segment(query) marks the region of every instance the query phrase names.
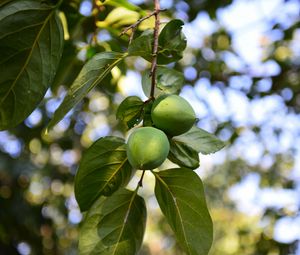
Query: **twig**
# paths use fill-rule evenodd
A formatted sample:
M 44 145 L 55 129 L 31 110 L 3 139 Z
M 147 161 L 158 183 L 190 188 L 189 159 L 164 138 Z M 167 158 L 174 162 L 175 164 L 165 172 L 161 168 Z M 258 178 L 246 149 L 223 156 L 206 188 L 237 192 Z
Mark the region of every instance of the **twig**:
M 146 170 L 143 170 L 141 177 L 138 183 L 138 186 L 142 187 L 143 185 L 143 181 L 144 175 Z
M 154 95 L 156 82 L 156 77 L 157 61 L 158 43 L 158 37 L 160 21 L 159 16 L 159 12 L 156 10 L 160 10 L 160 5 L 159 0 L 154 0 L 155 6 L 155 15 L 154 13 L 155 19 L 155 23 L 154 32 L 153 39 L 154 37 L 153 47 L 153 51 L 152 53 L 153 57 L 152 61 L 150 74 L 151 76 L 151 84 L 150 99 L 154 99 Z
M 159 13 L 160 12 L 166 11 L 166 9 L 159 9 L 155 10 L 146 16 L 141 18 L 142 19 L 140 19 L 135 23 L 127 27 L 121 32 L 120 36 L 124 35 L 127 32 L 131 29 L 133 30 L 131 31 L 135 31 L 136 29 L 139 25 L 141 23 L 145 20 L 148 19 L 153 16 Z
M 153 39 L 154 37 L 152 54 L 153 55 L 150 74 L 151 76 L 151 88 L 150 97 L 144 103 L 144 105 L 148 102 L 154 99 L 154 95 L 156 82 L 156 76 L 157 62 L 158 42 L 158 36 L 160 23 L 159 16 L 159 12 L 161 11 L 160 6 L 159 0 L 154 0 L 155 8 L 154 6 L 154 11 L 147 16 L 141 19 L 134 24 L 127 28 L 121 33 L 125 33 L 130 29 L 136 29 L 137 26 L 144 20 L 154 15 L 155 17 L 155 23 L 154 32 Z M 143 180 L 145 172 L 145 170 L 143 170 L 141 177 L 138 183 L 138 187 L 142 187 L 143 185 Z

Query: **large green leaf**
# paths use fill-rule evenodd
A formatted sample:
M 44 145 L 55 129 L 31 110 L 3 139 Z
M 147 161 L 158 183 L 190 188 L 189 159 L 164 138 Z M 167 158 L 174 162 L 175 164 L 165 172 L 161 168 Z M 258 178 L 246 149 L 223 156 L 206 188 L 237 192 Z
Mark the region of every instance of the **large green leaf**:
M 59 121 L 63 119 L 66 114 L 79 102 L 86 96 L 88 92 L 101 82 L 106 75 L 109 74 L 113 67 L 114 67 L 127 55 L 122 53 L 112 52 L 104 52 L 97 54 L 85 64 L 77 77 L 71 86 L 67 94 L 59 108 L 55 111 L 54 115 L 47 128 L 48 130 L 55 126 Z
M 14 1 L 12 0 L 2 0 L 0 3 L 0 7 L 2 7 L 6 4 L 9 4 L 7 3 Z
M 119 106 L 116 115 L 116 117 L 120 120 L 124 121 L 128 127 L 128 128 L 132 128 L 135 125 L 139 123 L 142 119 L 144 104 L 144 103 L 139 97 L 135 96 L 130 96 L 123 100 L 122 102 Z
M 186 39 L 182 32 L 182 27 L 184 24 L 181 20 L 175 19 L 167 23 L 161 32 L 159 36 L 159 42 L 158 63 L 161 64 L 166 64 L 180 60 L 182 57 L 182 53 L 186 47 Z
M 132 41 L 128 48 L 128 52 L 129 56 L 138 56 L 142 57 L 147 60 L 151 62 L 152 60 L 152 55 L 153 35 L 153 31 L 149 30 L 146 30 L 138 37 Z
M 194 150 L 190 147 L 184 143 L 171 139 L 170 140 L 170 149 L 168 157 L 169 161 L 170 159 L 173 163 L 177 164 L 182 167 L 186 167 L 188 168 L 195 169 L 199 167 L 199 156 L 198 152 Z
M 182 57 L 182 53 L 186 46 L 186 41 L 185 37 L 182 32 L 183 21 L 175 19 L 169 22 L 164 27 L 159 35 L 158 42 L 158 55 L 157 60 L 158 64 L 168 64 L 180 60 Z M 153 57 L 152 48 L 154 39 L 152 30 L 147 30 L 140 35 L 140 36 L 133 40 L 128 49 L 129 56 L 138 56 L 142 57 L 151 63 Z
M 178 168 L 159 172 L 154 172 L 156 179 L 155 190 L 155 194 L 161 209 L 167 220 L 174 232 L 177 239 L 188 255 L 207 255 L 212 244 L 213 238 L 213 228 L 212 221 L 207 208 L 203 186 L 202 182 L 196 173 L 188 169 L 182 168 Z
M 75 196 L 81 210 L 82 211 L 88 210 L 93 203 L 99 196 L 103 195 L 107 196 L 110 195 L 122 186 L 126 185 L 132 176 L 132 168 L 127 159 L 125 144 L 123 139 L 116 137 L 105 137 L 99 139 L 95 142 L 92 145 L 83 155 L 75 179 Z
M 161 66 L 157 66 L 157 79 L 155 93 L 155 97 L 165 93 L 170 94 L 178 94 L 184 83 L 184 78 L 183 74 L 173 69 Z M 151 78 L 149 75 L 149 71 L 143 73 L 142 80 L 142 87 L 144 92 L 146 96 L 150 96 L 151 86 Z
M 200 152 L 203 154 L 207 154 L 214 153 L 222 149 L 226 144 L 214 135 L 202 129 L 195 126 L 193 126 L 188 132 L 184 134 L 179 136 L 173 137 L 173 140 L 176 141 L 181 142 L 186 144 L 193 149 L 198 152 Z
M 144 199 L 137 194 L 137 191 L 133 192 L 125 189 L 121 189 L 106 199 L 101 198 L 96 201 L 89 211 L 81 229 L 79 240 L 79 255 L 133 255 L 137 254 L 141 246 L 145 229 L 146 217 L 146 209 Z
M 63 46 L 63 29 L 55 7 L 40 3 L 40 1 L 12 1 L 1 7 L 0 12 L 0 130 L 11 128 L 23 121 L 36 107 L 43 98 L 47 89 L 51 84 L 54 78 L 58 64 L 62 54 Z

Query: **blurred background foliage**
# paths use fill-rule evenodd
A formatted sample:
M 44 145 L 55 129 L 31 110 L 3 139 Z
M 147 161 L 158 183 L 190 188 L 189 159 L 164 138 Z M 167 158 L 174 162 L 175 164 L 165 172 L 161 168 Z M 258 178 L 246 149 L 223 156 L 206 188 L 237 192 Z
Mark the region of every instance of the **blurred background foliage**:
M 215 226 L 215 240 L 210 255 L 293 255 L 300 254 L 300 97 L 300 32 L 299 19 L 300 3 L 296 0 L 236 0 L 232 1 L 192 0 L 161 0 L 161 7 L 167 10 L 160 15 L 163 23 L 172 18 L 182 19 L 185 23 L 184 30 L 188 45 L 182 60 L 169 66 L 184 73 L 186 85 L 180 94 L 190 101 L 197 113 L 199 127 L 215 133 L 229 144 L 227 148 L 213 155 L 201 156 L 201 166 L 197 171 L 204 181 L 208 203 Z M 119 36 L 122 30 L 153 9 L 152 1 L 134 0 L 130 1 L 120 0 L 92 1 L 64 0 L 60 8 L 60 15 L 65 31 L 65 49 L 55 81 L 40 106 L 20 125 L 14 129 L 0 132 L 0 254 L 77 254 L 78 232 L 82 216 L 73 195 L 73 180 L 82 151 L 98 138 L 107 135 L 126 136 L 126 128 L 116 121 L 115 115 L 118 104 L 128 95 L 137 95 L 146 98 L 141 89 L 141 74 L 150 68 L 148 63 L 140 58 L 128 58 L 124 64 L 114 69 L 104 82 L 93 91 L 46 136 L 43 131 L 83 64 L 96 53 L 109 50 L 126 51 L 129 35 Z M 140 254 L 153 255 L 184 254 L 174 240 L 171 230 L 163 219 L 153 195 L 153 178 L 146 176 L 143 194 L 147 199 L 148 217 L 144 246 Z M 136 35 L 153 26 L 153 18 L 141 23 Z M 173 166 L 167 161 L 164 167 Z

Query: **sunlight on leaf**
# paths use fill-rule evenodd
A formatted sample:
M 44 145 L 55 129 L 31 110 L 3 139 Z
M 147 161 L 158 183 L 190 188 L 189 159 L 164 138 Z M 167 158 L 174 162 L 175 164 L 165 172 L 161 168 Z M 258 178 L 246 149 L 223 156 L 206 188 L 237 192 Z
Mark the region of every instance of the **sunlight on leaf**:
M 119 53 L 115 52 L 105 52 L 97 54 L 85 64 L 77 77 L 70 88 L 67 94 L 62 103 L 57 110 L 56 110 L 52 119 L 48 125 L 47 130 L 52 129 L 59 121 L 63 119 L 66 114 L 78 103 L 86 96 L 89 91 L 99 84 L 100 84 L 104 77 L 121 61 L 122 61 L 126 54 Z

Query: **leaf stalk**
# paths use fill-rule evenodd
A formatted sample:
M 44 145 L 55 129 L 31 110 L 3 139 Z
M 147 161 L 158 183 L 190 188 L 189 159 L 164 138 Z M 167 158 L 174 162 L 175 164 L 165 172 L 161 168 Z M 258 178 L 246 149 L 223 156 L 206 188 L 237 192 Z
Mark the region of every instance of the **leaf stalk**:
M 138 183 L 138 187 L 143 187 L 143 181 L 144 175 L 146 170 L 143 170 L 141 177 Z

